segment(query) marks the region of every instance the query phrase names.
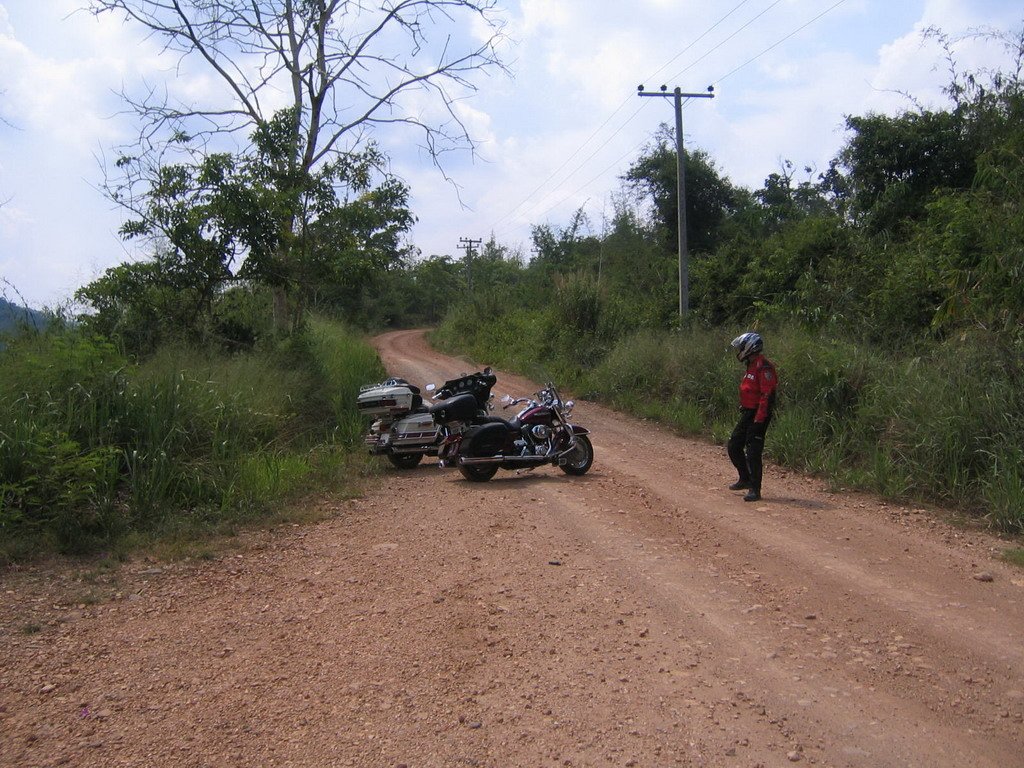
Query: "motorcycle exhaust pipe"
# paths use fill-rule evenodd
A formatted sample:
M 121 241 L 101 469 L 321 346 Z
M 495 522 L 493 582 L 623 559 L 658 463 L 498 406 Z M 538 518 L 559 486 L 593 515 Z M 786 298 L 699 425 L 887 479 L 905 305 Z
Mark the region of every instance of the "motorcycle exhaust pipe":
M 528 465 L 529 464 L 543 464 L 549 461 L 548 457 L 534 456 L 508 456 L 498 455 L 490 457 L 463 457 L 459 459 L 459 463 L 463 465 L 479 465 L 500 464 L 504 463 Z
M 499 456 L 487 457 L 460 457 L 458 460 L 459 464 L 466 465 L 483 465 L 501 463 L 505 461 L 505 457 L 498 455 Z

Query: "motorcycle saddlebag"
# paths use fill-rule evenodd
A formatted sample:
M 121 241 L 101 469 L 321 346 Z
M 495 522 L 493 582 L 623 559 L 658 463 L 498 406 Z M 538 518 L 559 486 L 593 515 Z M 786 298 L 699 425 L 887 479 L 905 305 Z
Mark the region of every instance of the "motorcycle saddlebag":
M 360 413 L 373 416 L 406 412 L 417 407 L 423 402 L 417 388 L 405 383 L 386 382 L 368 387 L 361 391 L 357 399 L 357 407 Z
M 433 442 L 437 436 L 438 429 L 429 413 L 411 415 L 396 421 L 393 427 L 394 436 L 391 444 L 396 447 L 417 446 Z
M 436 423 L 443 424 L 449 424 L 456 421 L 467 423 L 473 419 L 478 410 L 477 399 L 471 394 L 463 394 L 453 396 L 430 407 L 430 413 Z
M 492 422 L 476 426 L 471 429 L 464 435 L 460 451 L 461 456 L 472 457 L 490 457 L 502 454 L 508 442 L 509 430 L 506 423 L 496 423 Z

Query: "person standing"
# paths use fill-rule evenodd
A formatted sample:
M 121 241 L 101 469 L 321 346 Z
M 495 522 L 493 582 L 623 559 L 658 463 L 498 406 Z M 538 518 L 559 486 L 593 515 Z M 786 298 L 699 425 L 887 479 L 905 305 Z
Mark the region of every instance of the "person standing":
M 729 486 L 729 490 L 748 490 L 743 500 L 749 502 L 760 501 L 763 469 L 762 457 L 766 431 L 772 419 L 778 385 L 778 379 L 775 367 L 763 353 L 764 342 L 761 336 L 754 332 L 747 332 L 735 338 L 730 344 L 736 351 L 737 359 L 746 365 L 746 370 L 740 385 L 740 418 L 728 441 L 728 455 L 739 475 L 739 479 Z

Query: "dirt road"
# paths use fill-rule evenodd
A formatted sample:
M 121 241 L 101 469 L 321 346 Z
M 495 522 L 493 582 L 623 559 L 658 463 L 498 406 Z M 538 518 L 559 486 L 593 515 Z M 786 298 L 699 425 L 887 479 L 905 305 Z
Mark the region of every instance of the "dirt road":
M 994 559 L 1005 543 L 949 527 L 922 510 L 883 504 L 867 496 L 829 494 L 821 482 L 767 467 L 763 502 L 748 505 L 724 487 L 733 479 L 722 448 L 688 440 L 589 403 L 578 404 L 574 417 L 592 430 L 597 461 L 588 476 L 574 479 L 551 467 L 520 475 L 503 470 L 487 484 L 472 484 L 427 462 L 412 471 L 387 470 L 380 485 L 361 500 L 337 503 L 337 517 L 319 525 L 252 534 L 239 554 L 202 564 L 140 564 L 122 576 L 121 597 L 95 604 L 54 605 L 52 595 L 71 586 L 39 581 L 41 573 L 6 574 L 0 604 L 0 764 L 130 766 L 783 766 L 792 762 L 833 766 L 1024 766 L 1024 573 Z M 416 332 L 396 332 L 377 340 L 388 370 L 418 382 L 439 381 L 471 367 L 432 352 Z M 529 394 L 537 386 L 499 371 L 496 393 Z M 42 631 L 24 629 L 34 615 Z

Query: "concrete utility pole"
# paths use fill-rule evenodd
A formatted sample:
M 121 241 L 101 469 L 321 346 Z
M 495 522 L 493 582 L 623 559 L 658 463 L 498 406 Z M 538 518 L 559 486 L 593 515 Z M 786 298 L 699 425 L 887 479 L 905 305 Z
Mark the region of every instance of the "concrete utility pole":
M 689 308 L 688 258 L 686 226 L 685 175 L 683 130 L 682 123 L 682 98 L 714 98 L 713 86 L 708 86 L 706 93 L 682 93 L 678 86 L 669 94 L 666 84 L 661 86 L 660 92 L 644 92 L 644 85 L 638 85 L 638 95 L 642 97 L 674 97 L 676 136 L 677 162 L 677 206 L 679 281 L 679 313 L 681 319 L 685 317 Z
M 481 246 L 483 241 L 480 239 L 476 239 L 461 237 L 457 247 L 466 251 L 465 257 L 467 268 L 467 276 L 469 292 L 473 294 L 472 265 L 472 259 L 475 253 L 474 246 Z

